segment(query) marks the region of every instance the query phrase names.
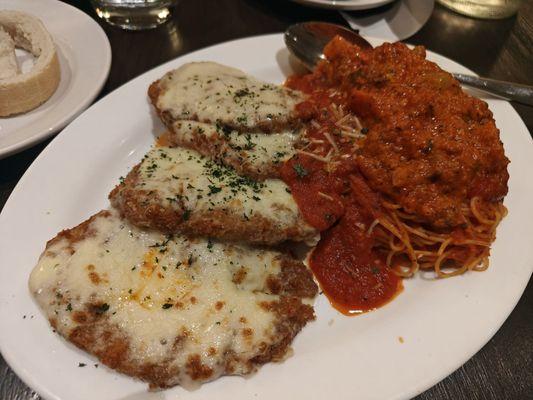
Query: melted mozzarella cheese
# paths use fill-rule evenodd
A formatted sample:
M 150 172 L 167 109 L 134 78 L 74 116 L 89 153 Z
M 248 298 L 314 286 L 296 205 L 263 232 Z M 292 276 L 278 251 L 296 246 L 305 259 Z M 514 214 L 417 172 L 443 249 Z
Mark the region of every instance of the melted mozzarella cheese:
M 285 183 L 278 179 L 270 179 L 260 182 L 239 175 L 232 169 L 216 163 L 194 151 L 182 148 L 159 147 L 149 151 L 141 163 L 139 171 L 140 176 L 138 187 L 143 190 L 156 192 L 166 207 L 186 208 L 192 214 L 221 209 L 230 214 L 234 214 L 240 220 L 247 220 L 255 214 L 259 214 L 269 219 L 277 226 L 299 225 L 303 223 L 298 207 Z M 309 227 L 309 232 L 314 232 L 313 228 Z
M 252 77 L 237 69 L 211 62 L 195 62 L 186 64 L 181 67 L 166 74 L 159 82 L 161 92 L 156 105 L 160 111 L 169 112 L 174 119 L 195 119 L 202 122 L 220 122 L 227 125 L 251 128 L 275 120 L 280 120 L 284 121 L 290 119 L 296 104 L 302 101 L 302 95 L 284 87 L 264 82 Z
M 192 121 L 179 121 L 173 124 L 172 131 L 178 143 L 189 146 L 198 143 L 212 142 L 225 144 L 214 148 L 218 151 L 209 155 L 231 165 L 235 163 L 246 164 L 246 169 L 258 172 L 267 171 L 289 159 L 295 154 L 295 145 L 300 136 L 299 131 L 285 129 L 279 132 L 267 134 L 260 132 L 253 132 L 245 133 L 211 124 Z
M 50 319 L 55 319 L 57 331 L 67 337 L 77 325 L 72 316 L 74 312 L 85 309 L 88 303 L 105 303 L 108 307 L 104 312 L 110 327 L 118 327 L 129 342 L 130 358 L 138 362 L 159 364 L 170 361 L 170 367 L 178 367 L 179 373 L 174 384 L 190 385 L 191 381 L 184 367 L 191 355 L 200 355 L 203 364 L 213 370 L 212 380 L 224 372 L 224 357 L 231 352 L 248 361 L 260 352 L 261 343 L 271 344 L 276 337 L 275 325 L 276 315 L 258 303 L 279 300 L 279 296 L 269 293 L 266 283 L 268 276 L 277 274 L 280 270 L 279 253 L 240 245 L 231 245 L 179 236 L 167 237 L 158 233 L 139 230 L 120 219 L 114 210 L 109 216 L 98 215 L 90 223 L 88 236 L 74 243 L 63 237 L 53 242 L 43 254 L 31 275 L 29 285 L 38 302 Z M 236 366 L 235 374 L 251 373 L 250 365 L 243 363 Z M 171 346 L 185 333 L 186 337 L 179 351 Z M 235 279 L 236 274 L 244 268 L 246 272 L 244 279 Z M 249 329 L 252 335 L 242 335 L 243 329 Z

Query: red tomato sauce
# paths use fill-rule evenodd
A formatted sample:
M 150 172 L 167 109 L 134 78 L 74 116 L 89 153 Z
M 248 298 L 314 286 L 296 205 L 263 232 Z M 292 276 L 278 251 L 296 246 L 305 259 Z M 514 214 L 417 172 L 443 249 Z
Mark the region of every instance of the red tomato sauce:
M 465 222 L 461 209 L 474 195 L 488 202 L 498 202 L 507 194 L 508 165 L 493 117 L 486 103 L 464 92 L 452 75 L 425 59 L 425 49 L 419 46 L 411 49 L 400 43 L 387 43 L 372 50 L 362 50 L 340 38 L 336 38 L 325 47 L 327 61 L 320 64 L 312 74 L 289 79 L 288 86 L 313 94 L 307 102 L 315 105 L 315 115 L 330 102 L 341 104 L 361 118 L 368 130 L 367 137 L 358 152 L 357 160 L 360 170 L 373 189 L 383 194 L 436 229 L 445 230 L 461 226 Z M 310 116 L 313 106 L 302 104 L 306 117 Z M 336 94 L 328 98 L 333 89 Z
M 371 192 L 364 181 L 356 172 L 352 172 L 349 177 L 351 189 L 350 195 L 344 196 L 345 213 L 333 227 L 322 234 L 321 240 L 310 257 L 310 266 L 326 295 L 337 309 L 347 315 L 359 314 L 379 307 L 385 304 L 395 297 L 402 290 L 402 282 L 400 277 L 390 268 L 385 263 L 384 255 L 374 250 L 375 238 L 372 229 L 372 223 L 380 212 L 375 194 Z
M 369 230 L 380 210 L 378 196 L 370 190 L 360 175 L 355 157 L 358 147 L 358 138 L 341 136 L 336 124 L 340 118 L 338 106 L 348 108 L 350 99 L 343 91 L 331 90 L 333 77 L 318 72 L 310 75 L 290 77 L 286 85 L 310 95 L 308 99 L 297 106 L 297 111 L 302 119 L 313 119 L 314 123 L 308 126 L 306 135 L 312 142 L 305 148 L 306 152 L 325 157 L 332 151 L 333 145 L 324 132 L 328 135 L 334 143 L 337 156 L 334 163 L 325 162 L 301 153 L 285 163 L 281 169 L 281 177 L 288 184 L 301 212 L 308 223 L 322 232 L 320 241 L 310 256 L 309 264 L 324 293 L 336 309 L 346 315 L 355 315 L 378 308 L 393 299 L 402 289 L 402 279 L 385 263 L 384 256 L 374 249 L 375 238 Z
M 335 308 L 347 315 L 359 314 L 379 307 L 385 304 L 395 297 L 402 287 L 401 280 L 386 264 L 383 256 L 372 250 L 373 238 L 367 236 L 363 230 L 354 225 L 362 219 L 358 208 L 349 208 L 340 222 L 324 233 L 321 240 L 313 252 L 310 259 L 310 266 L 323 291 Z
M 326 171 L 327 164 L 307 156 L 300 155 L 285 163 L 281 171 L 282 177 L 289 186 L 304 217 L 310 224 L 322 232 L 321 240 L 310 257 L 310 267 L 320 284 L 322 290 L 335 308 L 347 315 L 354 315 L 380 307 L 396 296 L 402 288 L 401 280 L 392 269 L 386 266 L 384 255 L 377 252 L 374 248 L 375 237 L 370 231 L 372 223 L 380 212 L 379 201 L 376 194 L 371 191 L 358 173 L 356 164 L 351 160 L 344 161 L 332 171 Z
M 310 267 L 332 305 L 345 314 L 353 315 L 380 307 L 395 297 L 402 289 L 402 279 L 386 263 L 383 245 L 379 248 L 378 237 L 373 229 L 380 215 L 387 216 L 382 204 L 385 199 L 433 230 L 449 234 L 458 241 L 465 235 L 463 210 L 473 196 L 480 197 L 483 202 L 499 202 L 507 191 L 507 160 L 491 113 L 485 103 L 464 93 L 451 75 L 425 59 L 425 51 L 421 46 L 411 50 L 401 43 L 386 44 L 371 50 L 364 50 L 337 36 L 324 49 L 327 60 L 318 65 L 312 74 L 289 77 L 286 86 L 304 92 L 309 96 L 295 108 L 302 120 L 310 121 L 306 127 L 306 143 L 299 153 L 281 167 L 281 177 L 288 184 L 305 220 L 321 232 L 321 239 L 310 257 Z M 448 257 L 461 263 L 469 257 L 469 248 L 458 246 L 449 251 Z
M 298 155 L 286 162 L 281 169 L 281 176 L 284 181 L 289 184 L 292 194 L 295 199 L 303 216 L 308 223 L 319 231 L 324 231 L 333 225 L 344 213 L 344 206 L 342 196 L 346 183 L 342 175 L 332 174 L 325 170 L 325 164 L 308 156 L 304 156 Z
M 432 228 L 446 230 L 455 237 L 462 234 L 462 207 L 474 195 L 488 201 L 499 201 L 507 191 L 507 162 L 494 121 L 485 103 L 464 93 L 452 76 L 425 59 L 425 51 L 420 46 L 412 50 L 399 43 L 383 45 L 373 50 L 362 50 L 338 36 L 325 47 L 327 61 L 321 63 L 311 74 L 289 77 L 286 86 L 303 92 L 309 95 L 296 109 L 301 118 L 310 122 L 306 128 L 307 143 L 300 153 L 282 166 L 281 177 L 288 184 L 305 219 L 321 233 L 321 240 L 310 257 L 310 266 L 322 289 L 333 305 L 341 312 L 350 315 L 368 311 L 383 305 L 395 297 L 402 289 L 402 279 L 386 263 L 383 247 L 378 251 L 377 237 L 373 229 L 377 218 L 383 213 L 382 200 L 391 201 Z M 465 248 L 456 248 L 450 254 L 450 258 L 466 259 Z

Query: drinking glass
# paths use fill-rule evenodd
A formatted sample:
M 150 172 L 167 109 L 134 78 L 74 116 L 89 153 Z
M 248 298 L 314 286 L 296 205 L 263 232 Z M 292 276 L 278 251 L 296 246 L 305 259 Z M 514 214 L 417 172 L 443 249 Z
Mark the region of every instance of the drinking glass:
M 522 0 L 436 0 L 441 4 L 459 13 L 479 18 L 492 19 L 499 19 L 509 17 L 516 13 L 522 2 Z
M 130 30 L 140 30 L 153 28 L 167 21 L 171 14 L 173 8 L 178 0 L 90 0 L 98 16 L 113 25 Z

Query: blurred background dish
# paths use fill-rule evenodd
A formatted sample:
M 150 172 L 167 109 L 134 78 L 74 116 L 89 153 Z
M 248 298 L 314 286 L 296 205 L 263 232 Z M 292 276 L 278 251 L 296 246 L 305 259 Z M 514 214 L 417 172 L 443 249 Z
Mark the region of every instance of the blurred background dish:
M 382 6 L 390 3 L 395 0 L 291 0 L 300 4 L 318 8 L 334 9 L 339 10 L 365 10 L 374 8 Z
M 427 0 L 423 1 L 415 0 L 398 0 L 386 6 L 370 11 L 364 12 L 356 11 L 352 12 L 345 10 L 341 11 L 341 14 L 348 23 L 352 29 L 356 30 L 362 35 L 382 38 L 391 41 L 403 40 L 411 36 L 420 30 L 428 21 L 434 9 L 434 0 Z
M 111 49 L 106 35 L 96 22 L 84 13 L 73 7 L 55 0 L 4 0 L 1 5 L 2 9 L 23 11 L 33 15 L 42 21 L 55 43 L 60 65 L 61 75 L 59 86 L 53 95 L 42 105 L 26 113 L 0 119 L 0 159 L 22 150 L 47 138 L 61 129 L 92 103 L 107 79 L 111 62 Z M 17 50 L 17 54 L 23 70 L 31 68 L 32 58 L 29 54 Z
M 499 19 L 511 17 L 516 14 L 523 1 L 524 0 L 436 0 L 441 4 L 458 13 L 473 17 L 487 19 Z
M 168 20 L 174 7 L 179 0 L 90 0 L 93 6 L 97 15 L 110 24 L 128 30 L 141 30 L 154 28 Z

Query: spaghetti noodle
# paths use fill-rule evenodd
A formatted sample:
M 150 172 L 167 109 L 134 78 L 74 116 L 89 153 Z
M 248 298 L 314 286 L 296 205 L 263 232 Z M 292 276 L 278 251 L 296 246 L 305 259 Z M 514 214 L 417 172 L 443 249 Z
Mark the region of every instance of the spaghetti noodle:
M 465 214 L 466 228 L 460 228 L 449 233 L 441 233 L 424 228 L 421 223 L 416 221 L 416 217 L 401 211 L 400 205 L 383 202 L 386 212 L 375 220 L 377 240 L 382 250 L 387 252 L 387 265 L 394 268 L 402 277 L 412 277 L 419 269 L 426 270 L 433 269 L 439 278 L 444 278 L 458 275 L 471 270 L 480 271 L 487 270 L 490 247 L 496 236 L 496 228 L 508 211 L 501 202 L 484 204 L 485 211 L 480 210 L 480 197 L 473 197 Z

